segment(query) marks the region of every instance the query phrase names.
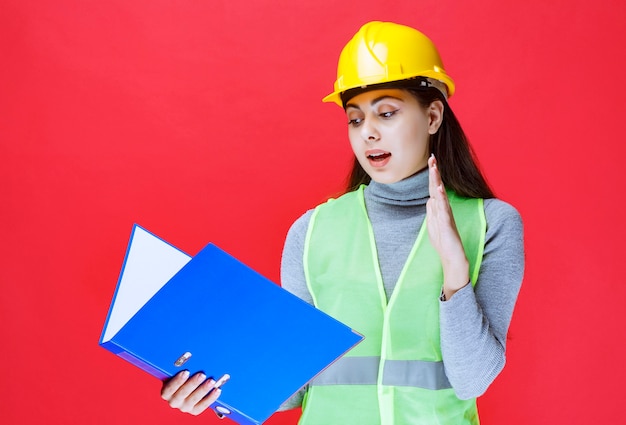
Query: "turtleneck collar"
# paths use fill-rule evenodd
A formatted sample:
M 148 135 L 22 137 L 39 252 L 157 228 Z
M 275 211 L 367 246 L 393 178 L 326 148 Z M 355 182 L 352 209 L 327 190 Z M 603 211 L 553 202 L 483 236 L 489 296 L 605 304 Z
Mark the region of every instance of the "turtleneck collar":
M 428 178 L 428 169 L 426 168 L 413 175 L 395 183 L 387 184 L 378 183 L 372 180 L 365 190 L 365 196 L 373 201 L 381 204 L 411 206 L 420 205 L 425 205 L 429 197 Z

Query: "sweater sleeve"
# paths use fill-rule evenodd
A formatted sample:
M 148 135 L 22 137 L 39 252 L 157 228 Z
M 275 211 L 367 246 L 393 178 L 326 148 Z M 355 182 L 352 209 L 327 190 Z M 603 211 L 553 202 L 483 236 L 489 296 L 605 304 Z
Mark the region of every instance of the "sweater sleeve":
M 288 291 L 292 293 L 310 304 L 313 304 L 313 300 L 307 286 L 304 273 L 302 256 L 304 251 L 304 245 L 309 222 L 312 214 L 312 210 L 310 210 L 293 223 L 287 235 L 283 250 L 281 264 L 281 286 Z M 282 411 L 300 407 L 306 390 L 306 387 L 297 392 L 282 404 L 278 410 Z
M 303 256 L 305 240 L 313 210 L 309 210 L 294 222 L 288 232 L 283 249 L 281 263 L 281 286 L 288 291 L 292 293 L 310 304 L 314 303 L 306 282 L 303 265 Z
M 524 269 L 523 225 L 519 214 L 511 205 L 496 199 L 485 200 L 485 212 L 487 223 L 487 229 L 483 259 L 475 286 L 468 285 L 458 291 L 447 301 L 440 302 L 440 328 L 441 348 L 446 374 L 459 399 L 469 399 L 482 395 L 504 367 L 506 338 L 514 307 L 522 281 Z

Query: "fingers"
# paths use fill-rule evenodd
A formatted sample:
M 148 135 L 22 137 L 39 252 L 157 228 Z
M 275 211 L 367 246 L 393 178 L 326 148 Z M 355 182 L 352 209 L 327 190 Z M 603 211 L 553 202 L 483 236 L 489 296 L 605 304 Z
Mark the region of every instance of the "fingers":
M 430 240 L 441 255 L 445 249 L 446 241 L 448 241 L 452 233 L 453 237 L 457 232 L 452 211 L 450 205 L 445 188 L 440 175 L 435 156 L 432 154 L 428 160 L 429 172 L 429 190 L 430 198 L 427 202 L 426 206 L 427 222 Z
M 200 401 L 195 404 L 193 408 L 189 413 L 193 415 L 198 415 L 203 412 L 218 399 L 221 394 L 221 388 L 214 388 L 207 396 L 203 397 Z
M 447 195 L 438 167 L 437 161 L 433 153 L 428 160 L 429 176 L 429 194 L 430 198 L 427 202 L 427 214 L 432 218 L 440 214 L 451 215 L 449 203 Z
M 201 376 L 204 380 L 190 393 L 184 398 L 182 406 L 178 407 L 181 411 L 195 415 L 202 413 L 205 410 L 218 398 L 221 393 L 221 389 L 215 389 L 215 380 L 205 378 L 204 374 L 196 374 Z
M 179 388 L 169 400 L 169 403 L 171 407 L 177 408 L 185 412 L 190 412 L 193 408 L 202 398 L 208 394 L 212 388 L 213 380 L 207 380 L 205 375 L 202 373 L 197 373 L 191 377 L 188 381 Z M 205 387 L 210 386 L 209 389 Z
M 429 181 L 429 194 L 432 199 L 436 194 L 436 190 L 440 176 L 437 169 L 436 159 L 433 153 L 428 159 Z
M 163 386 L 161 392 L 161 397 L 165 400 L 169 400 L 174 394 L 187 380 L 189 376 L 189 371 L 185 370 L 180 372 L 173 377 L 166 381 Z
M 429 194 L 431 198 L 437 199 L 441 197 L 442 194 L 445 198 L 445 191 L 444 187 L 438 167 L 436 158 L 432 153 L 428 160 L 429 176 Z
M 469 266 L 455 222 L 453 214 L 437 164 L 436 158 L 432 154 L 428 161 L 429 171 L 429 190 L 430 198 L 427 202 L 427 222 L 429 239 L 439 256 L 442 263 L 444 278 L 444 292 L 448 300 L 453 293 L 469 281 Z
M 205 382 L 206 376 L 202 373 L 198 373 L 189 378 L 189 372 L 185 371 L 178 374 L 165 385 L 162 390 L 162 398 L 166 400 L 171 407 L 179 409 L 183 411 L 190 411 L 195 403 L 205 395 L 200 395 L 201 385 Z
M 199 373 L 189 377 L 189 371 L 183 371 L 176 375 L 164 384 L 161 393 L 162 398 L 167 401 L 171 407 L 193 415 L 197 415 L 201 413 L 217 400 L 222 390 L 216 387 L 217 382 L 213 379 L 207 379 L 205 374 Z M 223 384 L 225 380 L 219 383 L 219 385 Z

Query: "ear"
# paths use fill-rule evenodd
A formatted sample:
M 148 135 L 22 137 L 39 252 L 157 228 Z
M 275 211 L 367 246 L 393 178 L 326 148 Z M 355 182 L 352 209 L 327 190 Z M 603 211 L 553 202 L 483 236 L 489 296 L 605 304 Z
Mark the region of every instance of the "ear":
M 442 123 L 443 119 L 443 115 L 444 107 L 443 102 L 439 100 L 435 100 L 428 106 L 427 110 L 427 114 L 429 118 L 429 124 L 428 131 L 430 135 L 437 133 Z

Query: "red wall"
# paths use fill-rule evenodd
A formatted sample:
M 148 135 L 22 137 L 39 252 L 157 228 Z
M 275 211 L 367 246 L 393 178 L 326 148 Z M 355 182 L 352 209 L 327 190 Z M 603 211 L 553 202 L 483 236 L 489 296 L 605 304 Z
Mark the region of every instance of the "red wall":
M 616 423 L 622 416 L 622 390 L 626 375 L 623 254 L 626 235 L 620 209 L 626 157 L 622 130 L 626 84 L 623 80 L 626 7 L 622 0 L 589 0 L 504 2 L 495 0 L 419 2 L 337 1 L 161 1 L 3 0 L 0 9 L 0 130 L 1 262 L 0 331 L 2 370 L 0 413 L 3 423 L 124 424 L 198 423 L 197 419 L 172 411 L 159 397 L 160 382 L 97 346 L 133 222 L 138 222 L 192 254 L 211 240 L 277 281 L 282 243 L 290 223 L 308 208 L 337 192 L 350 161 L 344 118 L 337 107 L 319 102 L 331 89 L 337 55 L 348 38 L 368 19 L 393 20 L 420 28 L 435 40 L 458 87 L 451 103 L 473 141 L 487 175 L 501 197 L 519 207 L 526 225 L 527 273 L 511 327 L 507 367 L 479 403 L 483 424 Z M 274 415 L 271 424 L 295 424 L 295 413 Z M 209 412 L 203 422 L 217 423 Z

